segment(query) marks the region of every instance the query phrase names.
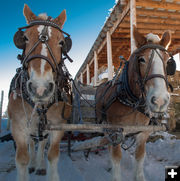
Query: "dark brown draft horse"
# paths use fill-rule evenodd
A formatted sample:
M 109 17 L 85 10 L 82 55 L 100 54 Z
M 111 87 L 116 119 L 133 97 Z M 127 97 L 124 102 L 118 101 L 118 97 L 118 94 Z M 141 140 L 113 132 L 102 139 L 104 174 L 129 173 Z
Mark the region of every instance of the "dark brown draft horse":
M 96 107 L 97 121 L 102 122 L 104 121 L 111 124 L 134 125 L 148 125 L 151 117 L 157 117 L 167 111 L 168 105 L 170 100 L 170 96 L 167 89 L 169 85 L 167 78 L 167 72 L 166 68 L 169 57 L 173 57 L 166 51 L 171 41 L 171 36 L 169 31 L 166 31 L 163 35 L 161 39 L 157 35 L 149 34 L 146 37 L 139 33 L 135 26 L 134 28 L 134 36 L 137 48 L 132 54 L 124 66 L 123 70 L 113 83 L 111 81 L 102 84 L 98 87 L 96 95 Z M 145 153 L 145 144 L 150 132 L 140 132 L 136 138 L 136 147 L 135 156 L 136 164 L 134 168 L 135 171 L 134 176 L 134 181 L 145 181 L 143 170 L 143 165 Z M 120 181 L 121 179 L 120 161 L 122 156 L 120 144 L 116 146 L 111 146 L 110 151 L 112 163 L 112 171 L 113 181 Z
M 36 16 L 26 4 L 24 7 L 24 15 L 28 25 L 24 27 L 21 27 L 14 37 L 14 42 L 17 48 L 23 49 L 23 54 L 18 56 L 21 61 L 22 67 L 17 70 L 17 73 L 11 83 L 8 108 L 8 112 L 9 116 L 12 121 L 12 134 L 17 146 L 16 153 L 17 181 L 28 181 L 28 166 L 30 173 L 34 171 L 38 174 L 42 175 L 46 174 L 46 169 L 44 157 L 44 149 L 48 135 L 50 139 L 50 144 L 47 155 L 48 159 L 47 180 L 50 181 L 59 181 L 58 169 L 57 167 L 59 155 L 59 144 L 64 133 L 63 131 L 57 131 L 51 132 L 45 131 L 44 127 L 48 123 L 56 125 L 62 123 L 66 123 L 67 120 L 71 113 L 71 91 L 68 72 L 63 62 L 62 54 L 68 56 L 67 53 L 71 47 L 71 40 L 68 34 L 62 30 L 64 24 L 66 19 L 66 11 L 64 10 L 57 18 L 53 19 L 45 14 L 43 14 Z M 39 140 L 39 145 L 36 156 L 34 141 L 33 139 Z M 26 29 L 25 32 L 21 30 Z M 63 34 L 67 35 L 65 38 Z

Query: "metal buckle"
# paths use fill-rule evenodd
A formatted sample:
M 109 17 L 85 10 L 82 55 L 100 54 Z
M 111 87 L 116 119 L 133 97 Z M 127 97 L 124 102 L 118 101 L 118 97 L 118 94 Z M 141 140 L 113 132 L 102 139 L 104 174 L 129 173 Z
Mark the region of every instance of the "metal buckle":
M 45 42 L 50 38 L 46 35 L 42 35 L 42 33 L 39 37 L 39 40 L 41 40 L 41 42 Z

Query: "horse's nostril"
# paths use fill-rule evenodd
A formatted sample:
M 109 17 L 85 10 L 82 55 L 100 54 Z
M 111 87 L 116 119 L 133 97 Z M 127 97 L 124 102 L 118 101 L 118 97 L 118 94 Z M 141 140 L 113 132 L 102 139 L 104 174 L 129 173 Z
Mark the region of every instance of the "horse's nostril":
M 154 96 L 151 98 L 151 102 L 152 104 L 156 104 L 156 97 Z
M 29 92 L 33 92 L 32 86 L 32 82 L 29 82 L 28 84 L 28 88 Z
M 49 90 L 48 88 L 49 92 L 52 92 L 54 87 L 54 83 L 50 82 L 49 85 Z

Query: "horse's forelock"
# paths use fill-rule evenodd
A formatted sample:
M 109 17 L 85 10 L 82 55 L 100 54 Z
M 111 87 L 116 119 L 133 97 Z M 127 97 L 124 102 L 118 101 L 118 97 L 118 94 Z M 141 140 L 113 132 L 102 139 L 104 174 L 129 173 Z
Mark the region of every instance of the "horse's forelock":
M 46 13 L 42 13 L 38 15 L 39 18 L 43 20 L 47 20 L 48 18 L 47 14 Z
M 148 33 L 146 37 L 147 41 L 148 42 L 155 43 L 159 43 L 160 41 L 160 40 L 159 36 L 152 33 L 149 33 L 149 35 Z

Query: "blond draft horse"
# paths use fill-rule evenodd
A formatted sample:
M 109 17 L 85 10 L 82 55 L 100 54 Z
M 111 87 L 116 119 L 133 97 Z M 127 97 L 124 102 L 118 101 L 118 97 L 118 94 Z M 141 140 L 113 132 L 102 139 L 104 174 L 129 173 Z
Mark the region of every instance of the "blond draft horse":
M 128 96 L 121 102 L 118 98 L 118 94 L 117 92 L 119 83 L 118 81 L 112 86 L 111 82 L 101 84 L 97 90 L 96 97 L 96 111 L 98 122 L 106 121 L 111 124 L 132 125 L 148 125 L 149 123 L 150 117 L 155 116 L 155 117 L 167 111 L 168 106 L 169 102 L 170 96 L 167 89 L 167 76 L 165 68 L 166 67 L 169 56 L 168 52 L 166 50 L 171 40 L 171 36 L 169 31 L 166 31 L 160 40 L 159 36 L 149 33 L 146 37 L 139 33 L 135 26 L 134 29 L 134 37 L 136 44 L 137 48 L 132 54 L 129 59 L 128 63 L 127 76 L 127 80 L 130 91 L 132 92 L 131 95 L 124 93 Z M 148 132 L 142 132 L 136 136 L 135 164 L 134 169 L 134 181 L 145 181 L 143 170 L 143 165 L 145 154 L 145 145 L 150 133 Z M 121 181 L 121 171 L 120 166 L 122 155 L 121 148 L 120 144 L 116 146 L 110 146 L 110 152 L 112 164 L 112 181 Z M 128 106 L 127 98 L 130 98 L 129 102 L 133 102 L 132 95 L 141 100 L 144 96 L 144 103 L 145 108 L 144 113 L 132 107 Z M 118 78 L 121 79 L 123 72 Z M 142 83 L 140 85 L 141 80 L 145 80 Z M 149 117 L 148 117 L 146 116 L 148 113 Z M 114 95 L 114 98 L 111 97 Z
M 65 132 L 61 131 L 50 132 L 46 131 L 41 132 L 44 139 L 39 142 L 39 146 L 36 155 L 35 148 L 35 144 L 31 137 L 33 135 L 38 135 L 38 128 L 40 117 L 35 108 L 34 108 L 28 103 L 30 102 L 38 109 L 40 109 L 42 104 L 46 109 L 46 106 L 52 103 L 56 96 L 55 95 L 57 90 L 63 91 L 63 95 L 67 98 L 66 103 L 61 99 L 56 98 L 56 103 L 50 106 L 46 113 L 48 123 L 56 125 L 62 123 L 66 123 L 66 120 L 71 114 L 70 96 L 61 84 L 55 84 L 59 80 L 63 79 L 62 74 L 57 70 L 62 69 L 61 65 L 62 59 L 62 43 L 65 39 L 62 29 L 66 19 L 66 12 L 64 9 L 56 19 L 48 18 L 46 14 L 42 14 L 37 16 L 33 13 L 27 5 L 25 5 L 23 12 L 27 22 L 28 26 L 22 37 L 21 38 L 21 33 L 15 37 L 15 45 L 19 48 L 24 49 L 23 59 L 21 59 L 22 63 L 22 68 L 16 80 L 16 89 L 10 92 L 8 110 L 9 117 L 12 121 L 12 134 L 17 146 L 15 159 L 17 170 L 17 181 L 28 181 L 29 176 L 28 171 L 28 167 L 30 173 L 34 171 L 38 174 L 42 175 L 46 174 L 46 168 L 44 156 L 44 148 L 46 144 L 47 138 L 45 135 L 49 135 L 50 143 L 47 156 L 48 160 L 47 179 L 49 181 L 59 181 L 58 167 L 59 149 L 59 144 Z M 23 85 L 24 77 L 28 79 Z M 26 92 L 26 96 L 23 96 L 24 92 Z M 19 86 L 17 85 L 19 80 Z

